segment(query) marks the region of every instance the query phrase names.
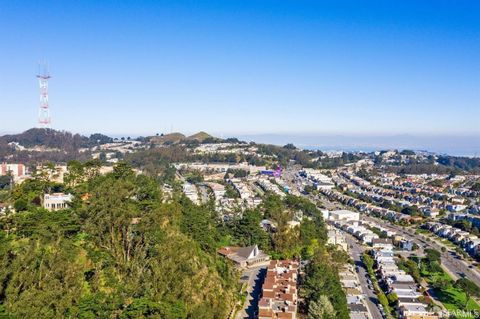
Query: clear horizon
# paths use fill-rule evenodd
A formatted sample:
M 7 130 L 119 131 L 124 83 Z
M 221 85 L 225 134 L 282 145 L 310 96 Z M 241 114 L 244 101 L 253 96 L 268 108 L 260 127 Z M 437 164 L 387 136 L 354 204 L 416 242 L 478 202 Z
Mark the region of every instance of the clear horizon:
M 375 1 L 344 1 L 332 3 L 321 1 L 191 1 L 102 2 L 88 1 L 80 3 L 51 2 L 47 4 L 27 1 L 20 3 L 9 2 L 2 5 L 0 24 L 5 45 L 0 52 L 2 75 L 0 85 L 2 117 L 15 120 L 3 122 L 1 131 L 18 133 L 36 125 L 39 89 L 35 76 L 38 61 L 47 59 L 51 68 L 50 95 L 52 128 L 71 132 L 144 135 L 148 133 L 177 131 L 194 133 L 201 130 L 223 135 L 297 134 L 322 135 L 398 135 L 479 136 L 480 96 L 480 3 L 471 1 L 437 1 L 434 5 L 412 1 L 395 2 Z

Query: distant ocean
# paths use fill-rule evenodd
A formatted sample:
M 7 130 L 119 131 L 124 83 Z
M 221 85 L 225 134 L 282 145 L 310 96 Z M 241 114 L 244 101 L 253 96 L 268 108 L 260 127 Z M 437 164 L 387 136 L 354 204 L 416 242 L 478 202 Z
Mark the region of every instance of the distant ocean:
M 475 157 L 480 156 L 480 135 L 435 135 L 430 136 L 424 135 L 392 135 L 388 136 L 360 135 L 324 135 L 280 134 L 261 134 L 255 135 L 241 135 L 237 138 L 247 141 L 252 141 L 260 143 L 266 143 L 278 145 L 284 145 L 288 143 L 292 143 L 299 148 L 315 150 L 330 151 L 362 151 L 369 152 L 382 150 L 395 149 L 401 150 L 405 149 L 457 156 Z

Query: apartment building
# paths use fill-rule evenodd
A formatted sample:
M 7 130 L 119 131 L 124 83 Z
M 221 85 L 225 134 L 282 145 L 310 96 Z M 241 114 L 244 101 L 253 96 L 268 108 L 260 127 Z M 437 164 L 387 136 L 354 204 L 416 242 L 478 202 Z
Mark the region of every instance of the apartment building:
M 0 163 L 0 176 L 4 176 L 9 174 L 13 177 L 14 181 L 17 181 L 23 177 L 27 174 L 27 169 L 25 165 L 24 164 L 16 163 L 9 163 L 11 164 L 5 163 Z
M 298 301 L 297 292 L 297 281 L 299 262 L 294 260 L 271 260 L 267 270 L 267 274 L 262 289 L 262 297 L 259 302 L 259 306 L 258 319 L 297 319 L 297 306 Z

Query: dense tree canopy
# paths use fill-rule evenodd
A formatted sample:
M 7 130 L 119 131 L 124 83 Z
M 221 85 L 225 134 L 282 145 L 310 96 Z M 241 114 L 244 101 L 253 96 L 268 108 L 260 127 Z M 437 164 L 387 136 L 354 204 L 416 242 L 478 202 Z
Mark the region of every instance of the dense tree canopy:
M 26 210 L 3 218 L 0 223 L 0 301 L 4 313 L 16 318 L 225 318 L 235 304 L 237 287 L 237 275 L 228 264 L 215 253 L 216 238 L 208 223 L 189 222 L 206 213 L 184 202 L 163 203 L 161 194 L 154 180 L 142 175 L 136 176 L 126 165 L 119 165 L 112 173 L 105 176 L 95 175 L 78 183 L 69 189 L 79 198 L 82 194 L 89 194 L 85 201 L 75 200 L 70 209 L 54 212 L 45 211 L 31 200 L 47 186 L 37 179 L 21 185 L 12 193 L 28 203 Z

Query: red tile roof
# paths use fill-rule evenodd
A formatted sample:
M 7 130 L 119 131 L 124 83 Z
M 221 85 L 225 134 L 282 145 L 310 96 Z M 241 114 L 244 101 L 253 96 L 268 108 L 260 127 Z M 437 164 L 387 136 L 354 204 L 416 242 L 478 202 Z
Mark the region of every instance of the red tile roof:
M 284 318 L 291 319 L 295 318 L 297 306 L 297 271 L 299 264 L 296 260 L 286 260 L 278 261 L 272 260 L 268 267 L 266 276 L 262 290 L 262 298 L 259 303 L 259 307 L 260 311 L 268 309 L 272 312 L 272 317 L 264 316 L 260 316 L 261 318 L 284 319 Z M 267 312 L 262 312 L 263 314 L 267 314 Z

